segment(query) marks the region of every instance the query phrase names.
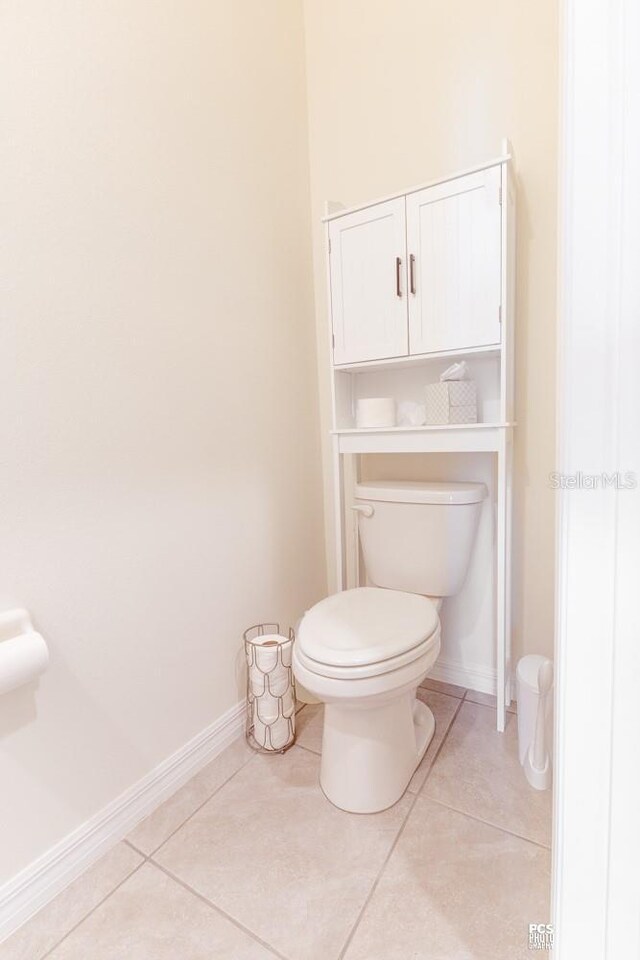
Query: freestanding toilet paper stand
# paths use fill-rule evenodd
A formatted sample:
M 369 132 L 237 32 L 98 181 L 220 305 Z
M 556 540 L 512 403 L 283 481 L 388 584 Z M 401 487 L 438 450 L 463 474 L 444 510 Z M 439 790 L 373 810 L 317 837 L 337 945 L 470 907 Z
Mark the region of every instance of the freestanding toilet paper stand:
M 247 743 L 255 750 L 262 753 L 284 752 L 295 742 L 295 683 L 292 666 L 292 657 L 295 638 L 294 630 L 290 628 L 288 638 L 280 634 L 279 623 L 261 623 L 248 628 L 243 635 L 247 667 L 247 699 L 246 734 Z

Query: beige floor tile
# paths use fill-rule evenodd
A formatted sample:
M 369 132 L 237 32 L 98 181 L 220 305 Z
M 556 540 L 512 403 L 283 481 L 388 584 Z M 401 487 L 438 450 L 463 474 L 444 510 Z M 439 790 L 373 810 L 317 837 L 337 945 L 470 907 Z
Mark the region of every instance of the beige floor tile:
M 517 717 L 508 713 L 505 733 L 498 733 L 495 728 L 495 712 L 487 707 L 464 701 L 423 789 L 424 794 L 447 805 L 539 843 L 550 845 L 551 833 L 552 791 L 535 791 L 529 786 L 518 760 L 517 739 Z
M 296 717 L 296 739 L 298 744 L 319 754 L 321 753 L 324 712 L 324 708 L 323 704 L 308 704 Z
M 57 947 L 50 956 L 52 960 L 212 960 L 238 958 L 245 960 L 272 960 L 274 954 L 149 862 L 127 881 Z
M 0 957 L 4 960 L 38 960 L 58 942 L 142 863 L 144 859 L 124 843 L 119 843 L 0 946 Z
M 460 700 L 456 698 L 425 688 L 419 688 L 418 697 L 429 706 L 435 716 L 436 726 L 435 733 L 426 753 L 411 780 L 407 789 L 412 793 L 418 793 L 424 783 L 438 751 L 455 715 L 456 711 L 460 706 Z
M 226 781 L 255 755 L 247 745 L 244 738 L 235 741 L 216 758 L 144 820 L 134 828 L 127 838 L 137 849 L 148 855 L 154 851 Z
M 527 942 L 529 922 L 549 922 L 550 856 L 548 850 L 419 797 L 346 953 L 345 960 L 522 960 L 532 957 Z
M 428 689 L 461 699 L 465 696 L 466 688 L 440 681 L 428 677 L 422 682 L 421 687 Z
M 495 710 L 497 702 L 495 697 L 496 696 L 476 691 L 468 690 L 465 700 L 491 707 Z M 507 708 L 507 712 L 513 713 L 517 712 L 515 700 L 512 700 L 510 705 Z
M 155 859 L 291 960 L 334 960 L 338 955 L 411 806 L 406 797 L 388 811 L 374 815 L 346 814 L 327 802 L 318 785 L 319 756 L 295 746 L 284 755 L 257 758 L 231 780 L 160 849 Z

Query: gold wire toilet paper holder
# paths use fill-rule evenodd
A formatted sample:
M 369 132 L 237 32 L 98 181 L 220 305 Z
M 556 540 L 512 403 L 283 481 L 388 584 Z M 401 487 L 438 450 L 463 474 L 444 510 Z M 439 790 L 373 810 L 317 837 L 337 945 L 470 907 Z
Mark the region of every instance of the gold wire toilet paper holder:
M 250 627 L 243 632 L 243 637 L 247 668 L 246 717 L 245 733 L 247 742 L 254 751 L 267 754 L 286 752 L 295 742 L 295 714 L 296 704 L 295 681 L 292 665 L 292 655 L 296 632 L 290 627 L 287 639 L 280 634 L 280 626 L 276 623 L 260 623 Z M 264 656 L 259 656 L 259 651 L 275 652 L 275 661 L 265 669 Z M 270 715 L 260 709 L 271 703 L 272 711 Z M 256 720 L 262 733 L 260 740 L 256 736 Z M 274 704 L 277 708 L 277 714 L 273 715 Z M 261 639 L 266 636 L 271 638 L 265 642 Z M 277 683 L 282 690 L 279 694 Z

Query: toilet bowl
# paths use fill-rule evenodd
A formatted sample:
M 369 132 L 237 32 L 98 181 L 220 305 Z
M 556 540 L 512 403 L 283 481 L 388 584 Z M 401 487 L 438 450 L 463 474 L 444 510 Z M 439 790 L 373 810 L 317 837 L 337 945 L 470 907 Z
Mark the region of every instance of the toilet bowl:
M 429 708 L 416 698 L 416 689 L 432 667 L 440 651 L 440 625 L 436 607 L 428 598 L 404 592 L 377 588 L 356 588 L 331 596 L 307 612 L 300 625 L 293 656 L 295 675 L 307 690 L 325 704 L 320 783 L 329 801 L 348 812 L 373 813 L 391 806 L 402 796 L 434 733 L 435 721 Z
M 440 624 L 438 612 L 442 599 L 459 592 L 466 577 L 486 488 L 482 483 L 393 481 L 373 481 L 357 484 L 354 508 L 358 513 L 358 528 L 369 586 L 346 590 L 325 599 L 309 610 L 300 621 L 293 656 L 294 677 L 311 694 L 325 704 L 320 783 L 329 801 L 348 812 L 373 813 L 389 807 L 402 796 L 435 731 L 435 720 L 429 708 L 416 697 L 417 687 L 432 668 L 440 652 Z

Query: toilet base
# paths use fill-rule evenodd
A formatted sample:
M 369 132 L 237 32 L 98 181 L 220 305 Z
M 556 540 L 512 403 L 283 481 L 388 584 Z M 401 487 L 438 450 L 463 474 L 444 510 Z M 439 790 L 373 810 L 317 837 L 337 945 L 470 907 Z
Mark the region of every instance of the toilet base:
M 435 732 L 435 719 L 430 709 L 415 697 L 417 692 L 413 689 L 388 698 L 350 702 L 325 702 L 320 784 L 327 798 L 336 806 L 348 812 L 359 813 L 376 813 L 388 808 L 398 801 L 405 791 Z

